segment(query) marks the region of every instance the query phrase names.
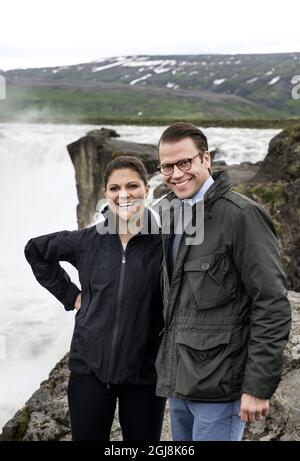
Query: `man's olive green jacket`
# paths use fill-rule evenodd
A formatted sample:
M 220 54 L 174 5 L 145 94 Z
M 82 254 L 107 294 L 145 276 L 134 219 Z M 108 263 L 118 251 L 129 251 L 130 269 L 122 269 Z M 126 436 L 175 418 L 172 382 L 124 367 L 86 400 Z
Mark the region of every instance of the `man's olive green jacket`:
M 214 183 L 204 196 L 204 242 L 196 245 L 187 245 L 184 233 L 181 240 L 174 269 L 171 263 L 172 235 L 163 234 L 164 261 L 162 267 L 162 283 L 165 327 L 156 363 L 158 377 L 157 392 L 159 396 L 183 398 L 211 402 L 236 400 L 244 393 L 266 399 L 271 397 L 279 383 L 282 367 L 282 353 L 289 336 L 291 317 L 285 278 L 276 233 L 269 215 L 262 207 L 248 198 L 230 190 L 230 182 L 225 171 L 214 174 Z M 175 198 L 175 194 L 168 194 L 168 200 Z M 164 212 L 160 215 L 164 221 Z

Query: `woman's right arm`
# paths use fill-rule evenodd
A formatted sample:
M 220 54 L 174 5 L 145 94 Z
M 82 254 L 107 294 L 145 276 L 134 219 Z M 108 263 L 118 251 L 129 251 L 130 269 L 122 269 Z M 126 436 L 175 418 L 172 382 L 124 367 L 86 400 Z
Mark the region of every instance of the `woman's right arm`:
M 34 275 L 39 283 L 58 299 L 64 306 L 66 310 L 73 310 L 80 290 L 70 279 L 66 271 L 60 266 L 59 261 L 67 261 L 77 268 L 76 253 L 79 231 L 61 231 L 30 239 L 26 245 L 24 250 L 25 256 L 31 267 Z

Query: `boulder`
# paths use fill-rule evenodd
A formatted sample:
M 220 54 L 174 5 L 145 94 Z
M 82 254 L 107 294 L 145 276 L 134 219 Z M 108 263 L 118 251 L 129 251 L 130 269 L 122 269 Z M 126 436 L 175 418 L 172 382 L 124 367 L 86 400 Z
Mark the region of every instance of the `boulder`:
M 248 425 L 245 432 L 245 440 L 259 440 L 263 441 L 276 440 L 295 440 L 300 441 L 300 412 L 299 408 L 300 396 L 300 317 L 300 293 L 290 291 L 289 294 L 289 300 L 291 305 L 293 321 L 289 340 L 283 354 L 284 364 L 282 379 L 270 402 L 270 410 L 269 414 L 263 421 L 259 421 Z
M 271 215 L 280 241 L 285 269 L 287 276 L 289 289 L 297 291 L 300 291 L 300 235 L 299 231 L 300 225 L 300 125 L 294 125 L 284 130 L 271 140 L 267 156 L 261 163 L 257 173 L 254 177 L 247 182 L 242 183 L 236 186 L 234 189 L 248 196 L 264 206 Z
M 270 141 L 268 153 L 265 158 L 258 173 L 255 178 L 255 181 L 277 181 L 281 180 L 286 181 L 293 181 L 300 178 L 300 124 L 298 125 L 292 125 L 281 132 Z

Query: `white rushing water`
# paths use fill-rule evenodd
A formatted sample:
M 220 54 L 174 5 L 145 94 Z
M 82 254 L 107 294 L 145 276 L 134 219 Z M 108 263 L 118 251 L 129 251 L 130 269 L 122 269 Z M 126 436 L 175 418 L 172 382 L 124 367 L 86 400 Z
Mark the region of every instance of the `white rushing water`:
M 0 124 L 0 203 L 1 217 L 0 242 L 0 428 L 25 402 L 39 386 L 40 382 L 48 377 L 48 373 L 69 348 L 74 320 L 74 313 L 65 311 L 60 303 L 37 283 L 23 254 L 24 246 L 30 237 L 65 229 L 77 229 L 76 210 L 77 200 L 74 169 L 66 149 L 67 144 L 76 140 L 87 132 L 98 127 L 83 125 L 21 124 Z M 268 142 L 279 130 L 230 129 L 208 128 L 204 130 L 208 137 L 210 149 L 218 148 L 223 151 L 228 164 L 262 160 L 267 152 Z M 121 139 L 137 142 L 156 144 L 163 128 L 157 127 L 115 126 L 114 129 L 121 135 Z M 67 263 L 62 263 L 73 280 L 79 282 L 75 269 Z

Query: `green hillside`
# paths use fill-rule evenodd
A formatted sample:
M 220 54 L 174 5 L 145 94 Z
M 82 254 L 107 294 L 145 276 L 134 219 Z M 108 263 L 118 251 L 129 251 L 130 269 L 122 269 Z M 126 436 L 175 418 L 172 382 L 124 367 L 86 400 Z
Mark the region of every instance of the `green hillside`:
M 203 55 L 181 56 L 135 56 L 108 58 L 101 61 L 62 67 L 4 71 L 0 72 L 6 79 L 7 99 L 0 101 L 0 120 L 26 119 L 34 121 L 92 121 L 111 120 L 141 122 L 150 121 L 163 123 L 178 119 L 206 121 L 221 120 L 229 122 L 250 120 L 257 124 L 277 119 L 285 120 L 300 117 L 300 99 L 292 99 L 292 90 L 300 79 L 300 53 L 253 55 Z

